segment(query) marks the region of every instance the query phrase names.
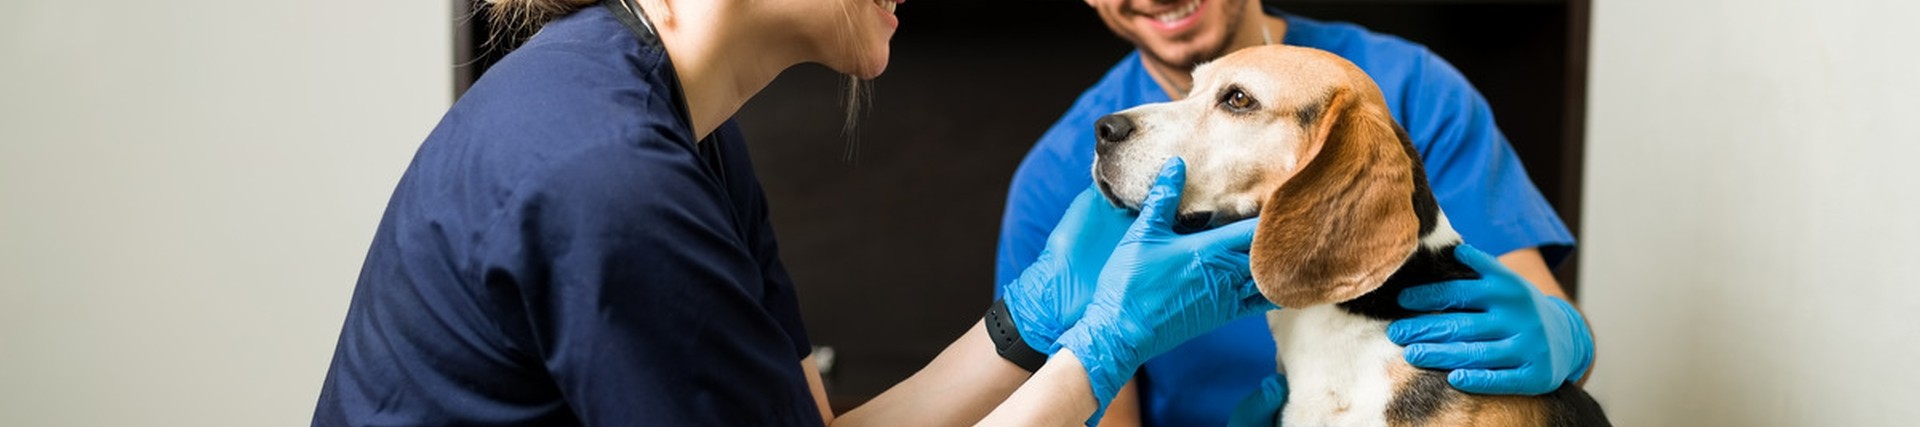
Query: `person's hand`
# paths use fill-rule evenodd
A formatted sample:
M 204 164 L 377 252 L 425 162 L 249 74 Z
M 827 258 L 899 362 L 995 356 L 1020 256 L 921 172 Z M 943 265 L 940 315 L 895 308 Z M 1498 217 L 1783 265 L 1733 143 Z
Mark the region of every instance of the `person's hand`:
M 1102 410 L 1142 363 L 1188 340 L 1238 318 L 1277 308 L 1260 294 L 1251 279 L 1248 252 L 1257 221 L 1249 219 L 1215 229 L 1184 235 L 1172 231 L 1184 178 L 1184 163 L 1176 157 L 1164 167 L 1146 198 L 1140 214 L 1107 261 L 1084 317 L 1060 337 L 1058 344 L 1078 357 L 1086 370 L 1098 405 Z M 1101 414 L 1097 411 L 1090 423 L 1096 423 Z
M 1274 427 L 1279 425 L 1281 411 L 1287 401 L 1288 390 L 1284 374 L 1275 373 L 1262 381 L 1259 387 L 1238 403 L 1229 418 L 1227 427 Z
M 1456 257 L 1482 275 L 1482 279 L 1449 281 L 1406 289 L 1399 297 L 1399 304 L 1414 311 L 1441 311 L 1392 322 L 1387 330 L 1390 340 L 1405 347 L 1405 357 L 1410 365 L 1422 368 L 1452 370 L 1447 377 L 1452 386 L 1467 393 L 1533 395 L 1548 393 L 1582 376 L 1593 359 L 1594 349 L 1590 332 L 1580 313 L 1564 300 L 1546 295 L 1493 257 L 1462 243 L 1456 249 Z
M 1090 186 L 1073 200 L 1057 227 L 1051 233 L 1041 254 L 1018 278 L 1006 286 L 1003 295 L 1009 315 L 1024 342 L 1041 353 L 1051 355 L 1059 348 L 1055 343 L 1061 334 L 1080 319 L 1090 301 L 1101 271 L 1118 243 L 1134 221 L 1135 215 L 1106 201 L 1095 188 Z

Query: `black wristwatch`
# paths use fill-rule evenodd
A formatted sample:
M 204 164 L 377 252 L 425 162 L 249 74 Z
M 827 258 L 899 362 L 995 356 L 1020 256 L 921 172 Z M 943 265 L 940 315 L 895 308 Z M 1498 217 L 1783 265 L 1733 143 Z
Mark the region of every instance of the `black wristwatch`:
M 1036 371 L 1047 361 L 1048 357 L 1025 342 L 1014 323 L 1003 299 L 996 299 L 984 316 L 985 327 L 1000 356 L 1018 366 L 1030 372 Z

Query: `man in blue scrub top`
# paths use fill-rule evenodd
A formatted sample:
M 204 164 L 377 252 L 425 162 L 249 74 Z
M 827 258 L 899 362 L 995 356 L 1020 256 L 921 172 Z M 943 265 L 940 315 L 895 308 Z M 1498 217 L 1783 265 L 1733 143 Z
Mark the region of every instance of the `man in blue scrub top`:
M 1003 288 L 1033 262 L 1070 201 L 1089 185 L 1096 118 L 1146 103 L 1166 102 L 1187 92 L 1192 67 L 1242 47 L 1278 43 L 1328 50 L 1355 63 L 1377 81 L 1396 120 L 1405 127 L 1424 160 L 1437 199 L 1468 244 L 1494 255 L 1526 281 L 1493 279 L 1443 285 L 1438 300 L 1419 303 L 1429 307 L 1488 306 L 1487 289 L 1522 287 L 1535 298 L 1464 317 L 1423 316 L 1394 323 L 1388 332 L 1395 341 L 1408 346 L 1407 357 L 1414 366 L 1455 370 L 1448 379 L 1457 388 L 1474 393 L 1541 394 L 1567 381 L 1578 381 L 1591 363 L 1593 347 L 1583 319 L 1553 279 L 1549 266 L 1564 260 L 1574 244 L 1569 231 L 1533 185 L 1493 119 L 1487 103 L 1456 69 L 1421 45 L 1345 23 L 1323 22 L 1287 14 L 1250 0 L 1088 0 L 1115 34 L 1135 44 L 1138 50 L 1119 61 L 1096 85 L 1082 94 L 1068 112 L 1048 130 L 1020 164 L 1010 188 L 999 245 L 996 280 Z M 1106 421 L 1123 425 L 1134 417 L 1148 425 L 1223 425 L 1242 398 L 1254 392 L 1275 369 L 1275 348 L 1263 318 L 1243 319 L 1195 339 L 1148 362 L 1110 408 Z

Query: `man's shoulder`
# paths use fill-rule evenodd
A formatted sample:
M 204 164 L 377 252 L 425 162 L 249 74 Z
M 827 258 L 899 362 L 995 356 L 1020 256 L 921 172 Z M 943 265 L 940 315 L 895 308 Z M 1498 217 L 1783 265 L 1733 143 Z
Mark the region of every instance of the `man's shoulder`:
M 1379 67 L 1385 63 L 1405 63 L 1409 60 L 1424 60 L 1433 53 L 1423 44 L 1370 29 L 1344 21 L 1325 21 L 1288 13 L 1282 13 L 1286 23 L 1286 43 L 1329 51 L 1370 72 L 1372 67 Z
M 1424 45 L 1393 35 L 1374 31 L 1353 23 L 1315 20 L 1311 18 L 1282 14 L 1288 21 L 1287 44 L 1326 50 L 1348 60 L 1371 76 L 1382 92 L 1397 120 L 1411 132 L 1417 135 L 1437 124 L 1437 119 L 1461 112 L 1450 104 L 1479 97 L 1478 92 L 1459 70 Z M 1430 141 L 1416 138 L 1416 146 L 1423 146 Z

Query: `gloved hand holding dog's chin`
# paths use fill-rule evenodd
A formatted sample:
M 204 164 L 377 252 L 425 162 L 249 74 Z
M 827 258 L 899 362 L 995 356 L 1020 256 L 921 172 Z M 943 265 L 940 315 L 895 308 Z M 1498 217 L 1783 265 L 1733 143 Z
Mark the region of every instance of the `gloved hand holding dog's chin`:
M 1448 377 L 1449 383 L 1460 390 L 1472 393 L 1534 395 L 1548 393 L 1582 376 L 1593 359 L 1594 349 L 1590 332 L 1580 313 L 1564 300 L 1542 294 L 1537 288 L 1487 254 L 1462 243 L 1456 249 L 1456 257 L 1483 275 L 1482 279 L 1450 281 L 1407 289 L 1398 297 L 1401 305 L 1413 311 L 1443 311 L 1396 321 L 1387 328 L 1390 340 L 1406 347 L 1405 356 L 1409 364 L 1424 368 L 1453 370 Z
M 1184 178 L 1184 163 L 1175 158 L 1164 167 L 1148 195 L 1139 216 L 1106 263 L 1084 317 L 1059 338 L 1059 346 L 1070 350 L 1083 363 L 1101 411 L 1143 362 L 1186 341 L 1236 319 L 1277 308 L 1258 292 L 1251 278 L 1248 254 L 1256 221 L 1248 220 L 1183 236 L 1172 231 Z M 1096 424 L 1102 413 L 1097 412 L 1088 424 Z
M 1023 341 L 1039 352 L 1050 355 L 1058 349 L 1056 342 L 1061 333 L 1080 320 L 1086 307 L 1090 302 L 1101 271 L 1116 246 L 1135 220 L 1135 215 L 1127 209 L 1113 206 L 1103 198 L 1097 190 L 1091 186 L 1073 200 L 1059 224 L 1049 236 L 1043 251 L 1021 275 L 1002 290 L 1008 313 Z

